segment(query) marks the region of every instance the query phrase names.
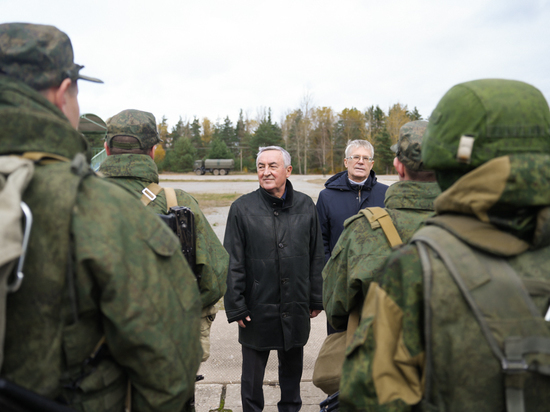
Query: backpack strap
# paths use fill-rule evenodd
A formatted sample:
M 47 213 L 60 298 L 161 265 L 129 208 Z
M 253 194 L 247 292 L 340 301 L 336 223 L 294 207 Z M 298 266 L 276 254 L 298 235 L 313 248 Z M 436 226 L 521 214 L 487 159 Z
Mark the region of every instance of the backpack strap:
M 518 275 L 505 259 L 484 253 L 471 248 L 445 230 L 435 225 L 431 225 L 422 229 L 413 236 L 412 242 L 416 243 L 424 270 L 425 292 L 431 290 L 431 270 L 427 251 L 428 247 L 436 252 L 444 263 L 472 311 L 494 355 L 499 359 L 504 376 L 507 412 L 525 412 L 523 389 L 527 372 L 535 372 L 545 375 L 550 375 L 550 364 L 544 362 L 543 356 L 528 365 L 524 355 L 531 354 L 550 355 L 550 331 L 542 318 Z M 427 351 L 427 367 L 431 368 L 431 360 Z M 426 319 L 426 332 L 429 332 L 430 319 Z M 427 346 L 430 341 L 431 333 L 425 337 Z M 424 297 L 428 307 L 430 293 Z
M 157 196 L 163 189 L 163 188 L 156 183 L 152 183 L 142 190 L 141 202 L 146 206 L 150 203 L 155 200 Z
M 386 209 L 379 207 L 368 207 L 359 211 L 363 213 L 368 220 L 371 225 L 371 228 L 374 229 L 381 227 L 384 232 L 389 243 L 392 248 L 399 245 L 403 243 L 393 223 L 391 218 Z
M 167 207 L 167 211 L 171 210 L 170 209 L 170 208 L 178 206 L 178 203 L 175 191 L 174 189 L 170 187 L 165 187 L 164 190 L 166 197 Z

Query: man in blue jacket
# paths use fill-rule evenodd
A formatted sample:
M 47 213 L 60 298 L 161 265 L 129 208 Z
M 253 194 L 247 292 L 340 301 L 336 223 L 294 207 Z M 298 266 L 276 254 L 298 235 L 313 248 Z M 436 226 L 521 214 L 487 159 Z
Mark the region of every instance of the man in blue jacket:
M 342 231 L 344 221 L 364 208 L 373 206 L 384 207 L 385 192 L 389 186 L 377 182 L 376 176 L 372 169 L 374 162 L 374 148 L 367 140 L 354 140 L 348 142 L 345 152 L 344 164 L 347 169 L 329 178 L 325 184 L 325 188 L 321 191 L 316 205 L 321 226 L 325 256 L 325 261 L 328 261 Z

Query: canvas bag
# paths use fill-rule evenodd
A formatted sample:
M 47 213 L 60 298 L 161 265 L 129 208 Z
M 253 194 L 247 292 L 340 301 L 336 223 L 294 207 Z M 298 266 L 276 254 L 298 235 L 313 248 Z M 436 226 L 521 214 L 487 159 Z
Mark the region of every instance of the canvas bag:
M 333 394 L 339 390 L 339 387 L 343 364 L 345 359 L 346 348 L 349 344 L 359 324 L 360 319 L 359 308 L 355 308 L 350 314 L 346 331 L 335 333 L 328 336 L 323 343 L 314 366 L 313 376 L 312 380 L 315 386 L 319 388 L 329 395 Z M 382 228 L 391 248 L 400 245 L 402 241 L 389 215 L 385 209 L 378 207 L 370 207 L 361 210 L 360 213 L 363 213 L 370 223 L 373 230 Z
M 33 161 L 17 156 L 0 156 L 0 371 L 3 363 L 3 351 L 5 332 L 7 294 L 16 291 L 19 287 L 23 277 L 22 269 L 24 260 L 25 245 L 28 240 L 32 223 L 32 215 L 29 208 L 22 200 L 22 195 L 29 183 L 33 175 L 34 169 Z M 21 225 L 25 209 L 25 226 Z M 15 278 L 11 276 L 17 270 Z

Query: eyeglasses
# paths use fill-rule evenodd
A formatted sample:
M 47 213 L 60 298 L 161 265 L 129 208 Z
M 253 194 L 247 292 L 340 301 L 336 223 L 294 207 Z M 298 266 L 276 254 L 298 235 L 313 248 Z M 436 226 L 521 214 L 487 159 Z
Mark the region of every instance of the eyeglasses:
M 357 162 L 361 160 L 365 162 L 371 162 L 375 159 L 372 157 L 356 155 L 354 155 L 346 158 L 347 159 L 350 161 Z

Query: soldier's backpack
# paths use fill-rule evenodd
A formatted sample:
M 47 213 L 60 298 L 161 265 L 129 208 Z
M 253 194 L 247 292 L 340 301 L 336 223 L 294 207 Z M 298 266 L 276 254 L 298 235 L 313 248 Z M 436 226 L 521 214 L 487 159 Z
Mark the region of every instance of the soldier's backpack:
M 32 222 L 32 214 L 29 208 L 22 200 L 22 195 L 31 179 L 34 171 L 34 165 L 32 161 L 18 156 L 0 156 L 0 163 L 0 288 L 0 371 L 3 363 L 3 350 L 5 334 L 6 310 L 7 294 L 18 291 L 24 276 L 22 271 Z
M 22 200 L 22 195 L 32 178 L 34 170 L 34 164 L 33 160 L 37 160 L 36 156 L 41 157 L 40 153 L 29 154 L 28 158 L 17 156 L 0 156 L 0 370 L 1 372 L 4 356 L 4 346 L 6 322 L 6 307 L 8 293 L 16 293 L 24 280 L 23 267 L 32 225 L 32 213 L 30 209 Z M 0 410 L 10 412 L 44 411 L 49 412 L 69 412 L 73 409 L 52 401 L 0 377 Z
M 542 410 L 547 410 L 550 406 L 540 399 L 550 393 L 550 310 L 544 319 L 537 309 L 530 295 L 542 295 L 550 298 L 550 281 L 527 279 L 522 280 L 505 259 L 475 250 L 441 227 L 431 224 L 418 231 L 413 237 L 412 242 L 416 244 L 422 264 L 424 275 L 425 346 L 426 360 L 425 369 L 426 383 L 423 402 L 429 410 L 432 392 L 433 356 L 432 306 L 430 304 L 432 297 L 434 255 L 438 256 L 447 269 L 473 314 L 493 354 L 500 364 L 507 412 L 522 412 L 526 410 L 524 395 L 525 385 L 537 385 L 536 393 L 541 397 L 534 401 Z M 476 375 L 476 370 L 469 370 L 469 374 Z M 438 218 L 434 218 L 431 222 L 437 222 Z

